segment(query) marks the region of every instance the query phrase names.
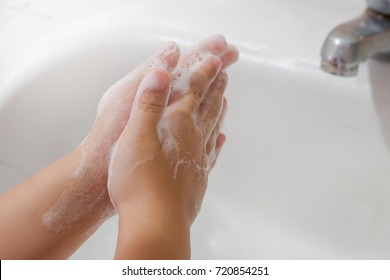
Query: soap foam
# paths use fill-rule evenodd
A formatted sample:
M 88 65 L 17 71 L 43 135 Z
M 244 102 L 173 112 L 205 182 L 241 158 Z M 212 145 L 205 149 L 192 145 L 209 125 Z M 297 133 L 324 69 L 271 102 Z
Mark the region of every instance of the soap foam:
M 190 81 L 193 74 L 197 72 L 204 64 L 207 59 L 215 55 L 208 51 L 203 51 L 194 53 L 192 58 L 188 62 L 181 65 L 180 69 L 175 70 L 172 75 L 173 76 L 172 81 L 172 92 L 176 93 L 187 94 L 190 89 Z
M 176 140 L 172 134 L 167 119 L 160 122 L 158 129 L 158 138 L 162 146 L 162 148 L 166 157 L 174 168 L 173 180 L 177 180 L 178 172 L 180 167 L 187 168 L 194 166 L 196 172 L 207 177 L 212 166 L 213 161 L 215 156 L 213 148 L 210 152 L 206 157 L 204 162 L 199 163 L 194 159 L 193 155 L 188 154 L 183 156 L 180 155 L 180 143 Z M 206 148 L 204 147 L 197 151 L 202 154 L 206 154 Z M 202 176 L 197 177 L 202 179 Z M 204 144 L 201 145 L 204 146 Z
M 92 232 L 105 220 L 115 213 L 115 208 L 110 206 L 98 207 L 110 192 L 112 186 L 110 181 L 108 181 L 108 187 L 105 188 L 105 178 L 97 174 L 95 181 L 84 185 L 74 185 L 64 190 L 61 194 L 57 203 L 44 214 L 42 220 L 44 225 L 51 231 L 58 233 L 71 228 L 81 221 L 93 215 L 98 216 L 97 222 L 91 229 Z M 103 96 L 99 104 L 97 118 L 113 98 L 121 98 L 115 95 L 122 94 L 126 94 L 136 84 L 138 85 L 143 76 L 144 68 L 151 69 L 156 69 L 161 68 L 169 70 L 168 59 L 175 59 L 179 54 L 178 47 L 174 44 L 170 44 L 161 52 L 147 62 L 147 65 L 137 69 L 112 86 Z M 199 164 L 192 158 L 180 157 L 180 145 L 174 137 L 171 132 L 168 121 L 161 121 L 157 130 L 159 139 L 162 144 L 166 156 L 174 166 L 174 179 L 177 178 L 179 167 L 189 168 L 193 164 L 196 170 L 200 173 L 199 180 L 207 180 L 207 176 L 210 170 L 215 157 L 215 152 L 213 148 L 207 156 L 205 162 Z M 190 91 L 190 80 L 194 73 L 200 69 L 208 58 L 213 55 L 209 52 L 198 52 L 185 64 L 173 73 L 173 78 L 172 87 L 174 91 L 184 94 Z M 89 151 L 82 150 L 82 159 L 74 174 L 76 178 L 82 176 L 86 171 L 89 164 L 97 165 L 86 161 L 86 155 Z M 114 176 L 112 165 L 112 160 L 115 156 L 117 149 L 117 143 L 111 146 L 109 155 L 107 159 L 109 168 L 108 179 Z M 131 168 L 130 173 L 154 158 L 150 157 L 137 163 Z M 197 204 L 195 209 L 199 210 Z M 154 85 L 148 84 L 149 87 Z
M 113 207 L 107 201 L 108 195 L 106 186 L 107 176 L 104 172 L 93 172 L 96 166 L 107 166 L 107 158 L 103 156 L 97 159 L 100 151 L 93 149 L 88 149 L 84 146 L 80 146 L 81 158 L 78 166 L 73 174 L 73 183 L 61 192 L 55 205 L 43 214 L 42 221 L 49 231 L 60 233 L 73 227 L 84 220 L 93 217 L 94 223 L 91 227 L 96 229 L 99 225 L 109 217 L 113 215 Z M 87 182 L 83 182 L 82 177 L 94 179 Z M 89 168 L 93 166 L 94 168 Z
M 187 168 L 194 166 L 196 171 L 200 174 L 199 179 L 207 177 L 215 157 L 215 152 L 212 150 L 206 157 L 205 162 L 197 163 L 193 157 L 188 155 L 180 158 L 180 145 L 172 134 L 170 127 L 170 123 L 166 120 L 162 119 L 159 124 L 157 132 L 159 140 L 162 145 L 163 150 L 167 158 L 174 167 L 174 171 L 173 178 L 177 178 L 180 167 Z M 183 64 L 176 70 L 172 74 L 173 78 L 172 85 L 172 94 L 181 96 L 190 92 L 190 81 L 194 74 L 202 68 L 208 59 L 214 55 L 208 51 L 199 51 L 191 54 L 192 58 L 188 62 Z M 196 114 L 191 114 L 196 127 L 198 125 L 196 117 Z M 202 146 L 205 146 L 205 139 L 201 139 Z M 205 153 L 205 150 L 200 150 L 199 153 Z
M 74 185 L 69 187 L 62 192 L 56 204 L 47 211 L 43 216 L 42 220 L 44 225 L 51 231 L 59 233 L 72 227 L 79 222 L 93 215 L 99 215 L 98 219 L 97 226 L 108 217 L 114 214 L 112 205 L 105 206 L 101 209 L 100 205 L 107 196 L 107 175 L 97 174 L 90 174 L 95 180 L 82 185 Z M 105 117 L 112 118 L 111 122 L 119 121 L 118 116 L 125 117 L 126 121 L 122 121 L 121 126 L 124 129 L 130 113 L 131 99 L 144 75 L 152 69 L 156 69 L 161 68 L 171 70 L 174 61 L 178 59 L 180 51 L 176 43 L 170 42 L 146 62 L 127 75 L 108 89 L 99 102 L 96 119 L 101 116 L 103 111 L 109 106 L 114 106 L 118 107 L 114 115 Z M 79 146 L 81 153 L 81 160 L 73 175 L 76 181 L 87 173 L 89 166 L 97 166 L 95 165 L 109 166 L 110 159 L 115 152 L 115 145 L 108 147 L 111 152 L 107 158 L 101 158 L 102 162 L 90 162 L 87 157 L 100 152 L 93 149 L 88 149 L 83 144 L 91 137 L 88 135 Z M 129 104 L 122 108 L 116 104 Z M 145 162 L 139 163 L 134 168 L 145 163 Z M 112 175 L 113 169 L 108 170 Z
M 44 214 L 42 220 L 43 224 L 51 231 L 56 233 L 60 233 L 75 226 L 79 222 L 88 218 L 92 215 L 97 217 L 95 223 L 86 234 L 93 233 L 103 221 L 115 214 L 115 208 L 102 201 L 110 194 L 111 184 L 109 179 L 107 189 L 105 186 L 106 179 L 105 175 L 96 174 L 95 180 L 82 185 L 73 185 L 66 189 L 61 193 L 57 203 Z M 179 54 L 179 51 L 176 44 L 169 44 L 157 55 L 151 58 L 146 65 L 142 65 L 115 84 L 104 94 L 98 106 L 97 118 L 106 107 L 111 105 L 111 100 L 122 98 L 117 96 L 119 94 L 127 94 L 136 85 L 138 85 L 144 74 L 152 69 L 157 69 L 161 68 L 171 70 L 168 62 L 177 58 Z M 177 178 L 178 171 L 180 166 L 187 168 L 194 164 L 196 170 L 201 173 L 199 179 L 207 177 L 209 171 L 215 156 L 213 150 L 207 157 L 205 163 L 199 164 L 193 159 L 180 158 L 180 145 L 171 133 L 168 121 L 162 121 L 158 127 L 158 136 L 160 141 L 163 145 L 163 149 L 167 157 L 174 166 L 174 179 Z M 187 93 L 190 89 L 190 80 L 193 74 L 201 68 L 205 62 L 212 54 L 209 52 L 198 52 L 190 59 L 188 63 L 182 65 L 173 76 L 173 81 L 172 86 L 176 92 Z M 103 164 L 107 165 L 107 163 L 88 162 L 86 154 L 96 152 L 89 150 L 84 150 L 81 144 L 82 158 L 79 165 L 74 174 L 76 179 L 84 175 L 87 171 L 89 165 Z M 105 160 L 108 161 L 108 179 L 115 175 L 112 166 L 112 160 L 115 156 L 117 149 L 116 141 L 111 147 L 109 155 Z M 153 159 L 153 157 L 149 157 L 144 160 L 137 163 L 131 168 L 130 172 L 134 172 L 137 169 Z M 151 81 L 147 86 L 151 87 L 155 86 L 156 81 Z M 126 123 L 121 124 L 124 127 Z
M 170 72 L 174 64 L 173 62 L 177 60 L 180 55 L 180 50 L 176 43 L 172 42 L 168 42 L 164 47 L 160 49 L 157 53 L 124 77 L 108 89 L 102 97 L 99 103 L 97 113 L 98 118 L 104 110 L 108 106 L 112 99 L 117 98 L 121 98 L 116 95 L 121 94 L 127 94 L 131 93 L 135 94 L 138 86 L 142 80 L 145 75 L 149 72 L 154 69 L 164 69 Z
M 179 144 L 172 134 L 170 128 L 170 124 L 168 120 L 164 119 L 162 119 L 159 124 L 157 130 L 157 135 L 159 140 L 162 145 L 163 150 L 165 153 L 168 159 L 175 161 L 179 160 L 179 151 L 180 147 Z
M 112 207 L 104 207 L 102 208 L 100 204 L 104 204 L 103 200 L 105 199 L 107 195 L 105 187 L 101 185 L 99 178 L 94 182 L 89 182 L 88 184 L 74 185 L 66 189 L 61 193 L 57 203 L 46 212 L 44 214 L 42 220 L 43 224 L 47 227 L 47 229 L 56 233 L 60 233 L 71 228 L 77 224 L 77 223 L 87 219 L 93 216 L 96 223 L 100 223 L 106 219 L 111 215 Z
M 161 90 L 166 88 L 168 83 L 168 80 L 166 79 L 161 79 L 156 72 L 152 72 L 148 74 L 147 74 L 139 86 L 138 91 L 137 89 L 138 94 L 141 94 L 148 90 L 153 90 L 151 91 L 157 90 Z
M 118 147 L 118 143 L 116 142 L 113 146 L 110 152 L 109 161 L 108 174 L 108 178 L 107 187 L 109 196 L 112 204 L 115 210 L 117 211 L 117 209 L 116 205 L 112 199 L 112 192 L 113 187 L 112 180 L 113 176 L 117 176 L 114 174 L 113 161 L 114 161 L 117 154 Z M 155 156 L 151 156 L 144 159 L 133 164 L 127 172 L 130 174 L 132 173 L 139 168 L 144 165 L 148 162 L 153 160 Z

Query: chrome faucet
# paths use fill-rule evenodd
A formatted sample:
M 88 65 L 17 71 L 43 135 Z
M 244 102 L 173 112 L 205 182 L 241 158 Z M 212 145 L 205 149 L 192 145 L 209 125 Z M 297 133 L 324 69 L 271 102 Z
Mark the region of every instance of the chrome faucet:
M 353 20 L 338 26 L 331 31 L 327 37 L 322 47 L 321 54 L 322 59 L 320 68 L 329 73 L 340 76 L 349 77 L 357 75 L 359 64 L 371 57 L 384 61 L 390 61 L 390 0 L 366 0 L 368 7 L 364 13 L 359 17 Z

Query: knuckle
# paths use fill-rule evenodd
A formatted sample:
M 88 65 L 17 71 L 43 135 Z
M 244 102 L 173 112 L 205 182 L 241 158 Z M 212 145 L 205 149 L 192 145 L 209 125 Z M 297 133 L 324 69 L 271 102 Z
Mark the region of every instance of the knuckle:
M 192 77 L 190 83 L 190 92 L 196 96 L 198 97 L 202 96 L 207 87 L 209 83 L 209 79 L 208 79 L 207 75 L 202 72 L 196 72 Z
M 142 109 L 147 112 L 156 113 L 161 112 L 164 107 L 164 105 L 162 101 L 158 97 L 156 92 L 150 91 L 144 91 L 141 95 L 139 99 L 139 104 Z

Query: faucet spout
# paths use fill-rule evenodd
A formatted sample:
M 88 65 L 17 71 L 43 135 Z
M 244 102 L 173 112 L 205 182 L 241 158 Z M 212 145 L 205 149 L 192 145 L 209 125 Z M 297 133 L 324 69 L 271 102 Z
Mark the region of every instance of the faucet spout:
M 328 73 L 340 76 L 348 77 L 357 76 L 359 64 L 371 57 L 381 60 L 390 61 L 390 16 L 378 13 L 369 8 L 359 17 L 349 22 L 339 25 L 330 32 L 325 41 L 322 47 L 321 54 L 321 69 Z

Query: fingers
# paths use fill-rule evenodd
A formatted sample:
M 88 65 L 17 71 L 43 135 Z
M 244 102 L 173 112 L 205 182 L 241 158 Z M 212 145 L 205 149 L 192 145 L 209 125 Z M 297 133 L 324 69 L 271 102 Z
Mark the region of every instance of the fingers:
M 220 130 L 223 124 L 226 115 L 227 109 L 227 103 L 225 98 L 223 101 L 222 110 L 221 114 L 218 117 L 218 119 L 213 128 L 208 138 L 205 138 L 207 144 L 206 147 L 206 151 L 207 155 L 212 153 L 214 149 L 218 148 L 219 149 L 221 144 L 218 143 L 218 138 L 220 134 Z
M 222 132 L 221 134 L 220 130 L 222 126 L 226 115 L 227 109 L 227 104 L 226 99 L 224 99 L 223 104 L 223 108 L 216 125 L 215 126 L 212 132 L 210 137 L 208 138 L 208 142 L 206 146 L 206 154 L 209 155 L 209 171 L 213 168 L 223 146 L 226 141 L 226 137 Z
M 204 100 L 200 106 L 198 116 L 198 126 L 203 130 L 202 132 L 205 138 L 208 139 L 216 124 L 218 119 L 221 115 L 223 108 L 223 96 L 225 89 L 227 85 L 228 78 L 226 72 L 220 72 L 217 77 L 210 87 L 208 91 L 207 95 Z
M 140 126 L 147 128 L 155 128 L 167 104 L 170 90 L 170 76 L 169 72 L 163 69 L 159 69 L 155 70 L 152 70 L 142 81 L 137 91 L 133 105 L 128 126 L 132 126 L 135 122 Z
M 218 157 L 219 153 L 221 150 L 226 141 L 227 138 L 225 134 L 223 133 L 219 133 L 216 143 L 216 158 Z
M 127 85 L 131 84 L 134 88 L 137 88 L 142 79 L 152 70 L 157 69 L 164 69 L 170 72 L 175 68 L 179 60 L 180 54 L 180 50 L 177 44 L 173 42 L 167 42 L 164 46 L 148 59 L 134 70 L 119 81 L 116 86 Z
M 220 35 L 213 35 L 201 41 L 193 47 L 186 53 L 181 57 L 178 63 L 176 68 L 172 71 L 172 75 L 174 82 L 173 95 L 175 100 L 181 97 L 183 93 L 187 90 L 186 86 L 188 83 L 188 75 L 185 73 L 197 66 L 198 64 L 207 59 L 211 56 L 215 56 L 221 58 L 223 54 L 225 54 L 229 46 L 226 41 L 224 37 Z M 181 93 L 178 97 L 176 93 Z M 225 60 L 229 61 L 226 56 Z
M 182 109 L 186 111 L 191 114 L 196 113 L 210 85 L 215 79 L 220 70 L 221 66 L 221 60 L 217 57 L 213 56 L 208 58 L 205 62 L 201 64 L 200 68 L 192 73 L 189 79 L 189 88 L 180 101 Z
M 222 64 L 222 69 L 225 69 L 237 61 L 239 57 L 239 53 L 238 49 L 234 46 L 232 45 L 228 45 L 228 47 L 225 53 L 221 56 L 220 56 Z
M 216 35 L 212 35 L 204 39 L 197 44 L 198 45 L 194 47 L 194 50 L 206 51 L 216 56 L 220 56 L 225 53 L 228 47 L 228 44 L 223 36 L 218 34 Z
M 143 68 L 143 71 L 146 72 L 151 69 L 156 69 L 161 68 L 165 69 L 169 72 L 171 72 L 176 66 L 179 60 L 180 54 L 180 50 L 178 46 L 175 42 L 168 42 L 165 46 L 160 49 L 157 53 L 150 58 L 148 60 L 146 64 Z
M 108 107 L 114 108 L 115 112 L 124 112 L 121 118 L 128 118 L 133 100 L 140 83 L 145 76 L 151 71 L 155 69 L 164 69 L 170 73 L 177 65 L 180 55 L 180 50 L 177 44 L 173 42 L 169 42 L 147 60 L 108 89 L 101 99 L 98 108 L 98 112 L 103 112 Z
M 222 149 L 224 144 L 225 144 L 227 137 L 222 133 L 220 133 L 217 138 L 215 148 L 215 152 L 213 160 L 211 165 L 210 170 L 214 167 L 216 162 L 218 159 L 220 153 Z
M 222 64 L 222 68 L 224 69 L 236 62 L 239 56 L 239 52 L 237 48 L 232 45 L 227 43 L 226 39 L 221 35 L 212 35 L 199 42 L 192 50 L 188 56 L 190 57 L 199 52 L 205 52 L 220 57 Z

